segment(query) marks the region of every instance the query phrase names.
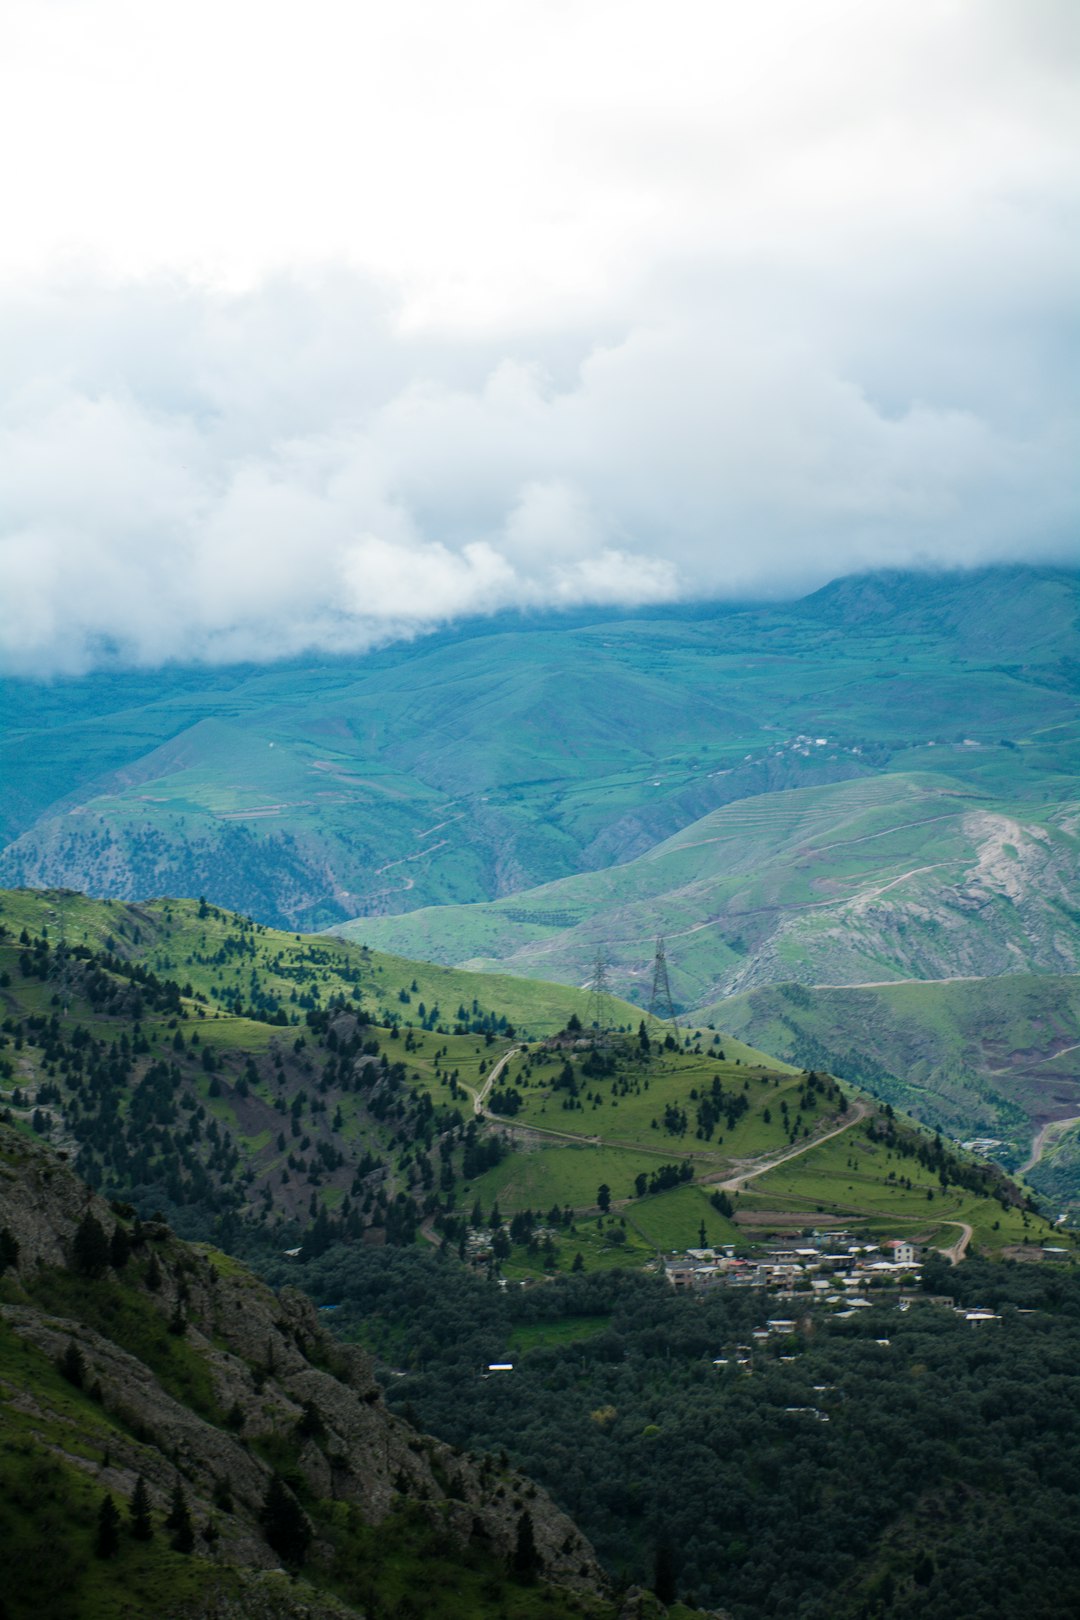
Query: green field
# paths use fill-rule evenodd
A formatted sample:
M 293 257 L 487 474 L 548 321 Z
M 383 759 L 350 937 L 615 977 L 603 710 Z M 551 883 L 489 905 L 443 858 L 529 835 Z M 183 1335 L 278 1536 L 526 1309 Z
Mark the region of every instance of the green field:
M 976 1250 L 996 1255 L 1009 1246 L 1030 1246 L 1055 1241 L 1051 1225 L 1043 1218 L 1017 1208 L 1004 1209 L 996 1200 L 974 1196 L 959 1185 L 943 1191 L 936 1175 L 887 1151 L 883 1144 L 869 1141 L 864 1127 L 858 1127 L 759 1177 L 739 1195 L 739 1213 L 744 1216 L 765 1211 L 787 1213 L 805 1212 L 808 1218 L 826 1211 L 856 1220 L 863 1218 L 895 1236 L 907 1231 L 932 1233 L 950 1223 L 949 1244 L 960 1236 L 960 1222 L 972 1225 Z

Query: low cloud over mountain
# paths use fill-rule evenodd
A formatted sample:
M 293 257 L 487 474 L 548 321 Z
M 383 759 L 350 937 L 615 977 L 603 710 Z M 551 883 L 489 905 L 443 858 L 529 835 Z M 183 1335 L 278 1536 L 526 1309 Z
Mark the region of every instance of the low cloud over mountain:
M 420 149 L 387 147 L 378 173 L 295 125 L 308 191 L 284 161 L 266 101 L 251 88 L 251 192 L 232 191 L 235 132 L 210 140 L 230 103 L 219 85 L 184 134 L 189 171 L 180 185 L 177 129 L 144 96 L 140 102 L 159 167 L 131 152 L 154 208 L 139 211 L 107 167 L 74 166 L 100 207 L 101 225 L 48 145 L 41 174 L 62 189 L 87 251 L 63 255 L 20 180 L 0 291 L 4 376 L 0 407 L 0 659 L 11 672 L 81 671 L 103 661 L 223 660 L 361 648 L 461 616 L 506 609 L 792 593 L 853 569 L 1075 558 L 1077 371 L 1066 337 L 1078 274 L 1074 187 L 1064 157 L 1075 106 L 1066 80 L 1070 6 L 874 9 L 822 5 L 809 29 L 804 9 L 773 0 L 762 23 L 718 23 L 713 8 L 687 8 L 705 61 L 695 65 L 691 37 L 654 41 L 648 7 L 589 8 L 589 23 L 525 5 L 534 61 L 497 52 L 504 23 L 486 11 L 488 34 L 447 36 L 444 71 L 395 24 L 378 37 L 388 86 L 339 116 L 374 119 L 390 90 L 422 120 Z M 294 252 L 270 232 L 295 207 Z M 166 109 L 185 85 L 179 68 L 160 82 Z M 93 152 L 111 125 L 79 126 Z M 175 50 L 195 49 L 177 9 Z M 245 43 L 224 30 L 221 62 Z M 307 51 L 326 20 L 316 6 Z

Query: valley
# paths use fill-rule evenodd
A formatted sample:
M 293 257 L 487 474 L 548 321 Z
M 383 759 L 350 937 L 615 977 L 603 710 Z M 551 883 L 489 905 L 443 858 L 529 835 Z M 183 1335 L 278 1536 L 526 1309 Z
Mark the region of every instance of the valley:
M 1032 1615 L 1052 1615 L 1074 1565 L 1044 1537 L 1048 1490 L 1073 1492 L 1076 1446 L 1059 1397 L 1073 1361 L 1080 1209 L 1080 719 L 1080 576 L 1061 570 L 842 580 L 800 603 L 463 627 L 351 663 L 107 673 L 49 687 L 15 682 L 3 746 L 18 790 L 6 799 L 0 899 L 0 1406 L 13 1439 L 0 1447 L 3 1533 L 27 1570 L 14 1609 L 123 1620 L 125 1595 L 176 1587 L 191 1614 L 411 1617 L 420 1568 L 439 1570 L 438 1615 L 688 1619 L 699 1605 L 750 1620 L 799 1609 L 809 1620 L 924 1619 L 991 1613 L 1004 1582 Z M 30 1505 L 44 1495 L 63 1551 L 54 1582 Z M 105 1495 L 122 1505 L 115 1553 L 100 1551 Z M 105 1236 L 90 1266 L 78 1223 L 90 1210 Z M 135 1535 L 137 1479 L 149 1493 L 149 1542 Z M 1027 1439 L 1010 1429 L 1018 1378 L 1026 1387 Z

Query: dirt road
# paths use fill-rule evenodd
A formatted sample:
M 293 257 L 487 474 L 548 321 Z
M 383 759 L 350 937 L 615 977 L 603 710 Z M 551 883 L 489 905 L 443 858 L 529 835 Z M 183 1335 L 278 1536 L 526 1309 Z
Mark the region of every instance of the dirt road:
M 1080 1123 L 1080 1115 L 1051 1121 L 1044 1124 L 1033 1139 L 1032 1149 L 1028 1158 L 1020 1168 L 1018 1174 L 1024 1175 L 1039 1162 L 1051 1138 L 1059 1132 Z
M 835 1127 L 820 1135 L 812 1136 L 779 1154 L 770 1155 L 752 1163 L 733 1177 L 722 1171 L 715 1177 L 702 1177 L 702 1182 L 717 1186 L 724 1191 L 734 1191 L 747 1182 L 805 1153 L 851 1128 L 870 1113 L 869 1105 L 859 1099 Z

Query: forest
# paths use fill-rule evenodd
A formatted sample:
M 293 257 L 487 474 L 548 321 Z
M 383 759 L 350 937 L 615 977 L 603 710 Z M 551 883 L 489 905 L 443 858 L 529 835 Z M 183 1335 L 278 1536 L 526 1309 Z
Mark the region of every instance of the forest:
M 1054 1267 L 972 1261 L 956 1269 L 935 1261 L 925 1267 L 925 1297 L 902 1309 L 891 1290 L 873 1308 L 846 1319 L 798 1307 L 796 1326 L 757 1345 L 751 1334 L 784 1307 L 763 1291 L 730 1289 L 706 1297 L 683 1298 L 656 1277 L 614 1272 L 565 1277 L 535 1288 L 499 1290 L 433 1254 L 336 1247 L 301 1268 L 270 1266 L 273 1282 L 300 1281 L 343 1335 L 365 1341 L 380 1357 L 389 1401 L 420 1426 L 451 1442 L 504 1453 L 548 1488 L 579 1523 L 617 1579 L 667 1586 L 686 1602 L 724 1609 L 740 1620 L 798 1616 L 803 1620 L 866 1620 L 879 1615 L 978 1620 L 1021 1610 L 1033 1620 L 1056 1620 L 1080 1606 L 1080 1277 Z M 964 1308 L 985 1307 L 999 1319 L 973 1326 L 945 1298 Z M 753 1342 L 752 1372 L 736 1366 L 735 1350 Z M 513 1372 L 484 1376 L 491 1361 L 513 1361 Z

